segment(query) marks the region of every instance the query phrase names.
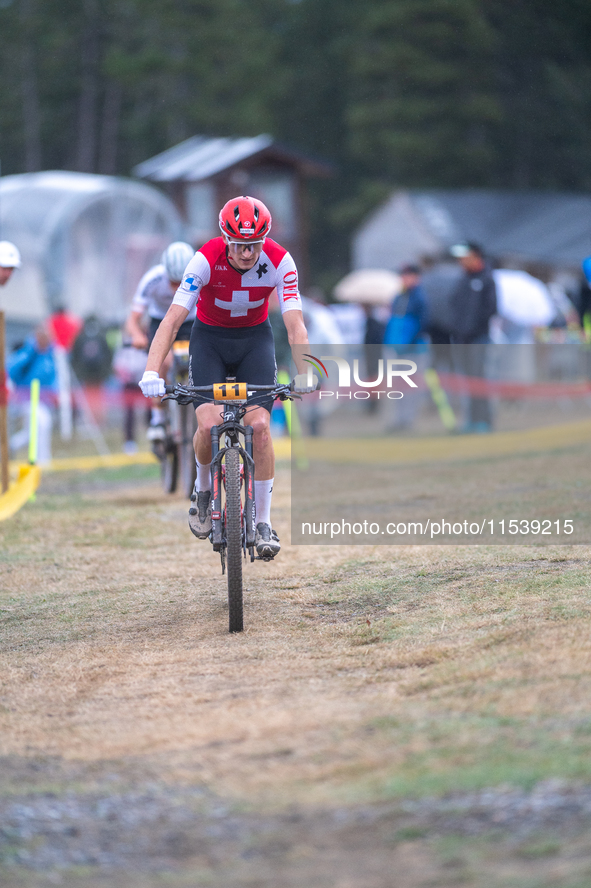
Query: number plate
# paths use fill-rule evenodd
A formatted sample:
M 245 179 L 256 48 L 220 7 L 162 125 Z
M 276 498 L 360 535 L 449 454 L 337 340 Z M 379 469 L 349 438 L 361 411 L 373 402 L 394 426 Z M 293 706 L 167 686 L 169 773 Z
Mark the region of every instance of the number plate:
M 226 401 L 230 400 L 247 401 L 247 383 L 223 383 L 221 384 L 214 384 L 213 387 L 214 399 L 217 401 Z

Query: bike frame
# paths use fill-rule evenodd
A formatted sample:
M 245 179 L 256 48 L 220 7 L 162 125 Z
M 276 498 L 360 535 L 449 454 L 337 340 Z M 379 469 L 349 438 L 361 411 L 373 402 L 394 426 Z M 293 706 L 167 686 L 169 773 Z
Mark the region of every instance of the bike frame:
M 245 488 L 245 497 L 243 509 L 243 519 L 244 533 L 243 548 L 250 550 L 251 560 L 254 560 L 253 548 L 255 540 L 254 470 L 253 445 L 253 430 L 251 426 L 243 425 L 241 421 L 246 411 L 242 404 L 227 404 L 224 411 L 222 423 L 211 428 L 212 458 L 211 468 L 212 478 L 212 541 L 214 551 L 220 551 L 225 543 L 223 531 L 221 503 L 222 465 L 223 458 L 230 447 L 237 448 L 240 454 L 243 468 L 242 478 Z M 226 446 L 220 447 L 220 438 L 226 435 Z M 244 439 L 244 447 L 240 441 L 241 434 Z
M 213 396 L 214 385 L 199 387 L 177 385 L 166 387 L 166 394 L 163 400 L 174 399 L 180 404 L 199 403 L 220 403 L 223 407 L 222 423 L 211 427 L 212 461 L 211 465 L 212 481 L 212 530 L 211 539 L 214 551 L 220 552 L 223 571 L 226 544 L 225 533 L 225 524 L 222 507 L 223 463 L 225 455 L 230 448 L 236 448 L 241 456 L 242 478 L 245 488 L 244 503 L 242 511 L 243 541 L 243 551 L 249 550 L 251 561 L 254 561 L 255 525 L 254 477 L 255 467 L 253 452 L 253 428 L 242 421 L 250 406 L 258 406 L 257 401 L 272 395 L 277 399 L 288 400 L 301 397 L 292 391 L 289 385 L 247 385 L 247 394 L 255 395 L 248 401 L 228 399 L 216 402 Z M 235 378 L 226 378 L 226 385 L 236 386 Z M 220 441 L 225 435 L 225 444 L 220 447 Z

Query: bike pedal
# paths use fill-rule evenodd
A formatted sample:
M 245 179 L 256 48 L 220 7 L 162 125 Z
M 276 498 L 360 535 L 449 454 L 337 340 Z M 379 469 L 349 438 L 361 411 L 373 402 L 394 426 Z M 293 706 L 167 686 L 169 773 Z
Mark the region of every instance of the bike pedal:
M 274 555 L 263 556 L 257 555 L 256 557 L 255 555 L 255 560 L 263 560 L 264 562 L 268 562 L 274 560 Z

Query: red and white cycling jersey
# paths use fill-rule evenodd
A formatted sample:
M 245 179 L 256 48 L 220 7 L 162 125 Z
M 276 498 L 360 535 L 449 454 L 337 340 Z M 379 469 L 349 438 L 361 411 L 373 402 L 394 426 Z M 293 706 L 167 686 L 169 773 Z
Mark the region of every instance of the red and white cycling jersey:
M 298 288 L 298 276 L 295 264 L 290 254 L 278 244 L 269 238 L 265 240 L 259 260 L 253 268 L 243 273 L 236 271 L 228 262 L 225 242 L 221 236 L 209 241 L 198 250 L 187 266 L 183 279 L 173 299 L 173 304 L 179 305 L 191 311 L 197 303 L 197 317 L 206 324 L 223 327 L 247 327 L 262 323 L 268 317 L 268 298 L 276 287 L 282 312 L 296 309 L 301 310 L 301 299 Z

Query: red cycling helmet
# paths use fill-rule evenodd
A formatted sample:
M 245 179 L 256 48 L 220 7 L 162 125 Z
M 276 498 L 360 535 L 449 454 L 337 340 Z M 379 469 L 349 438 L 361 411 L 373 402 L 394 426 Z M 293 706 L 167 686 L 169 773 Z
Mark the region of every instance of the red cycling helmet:
M 234 242 L 262 241 L 270 232 L 272 220 L 269 210 L 260 200 L 247 196 L 241 196 L 228 201 L 221 210 L 219 216 L 219 223 L 222 233 Z

